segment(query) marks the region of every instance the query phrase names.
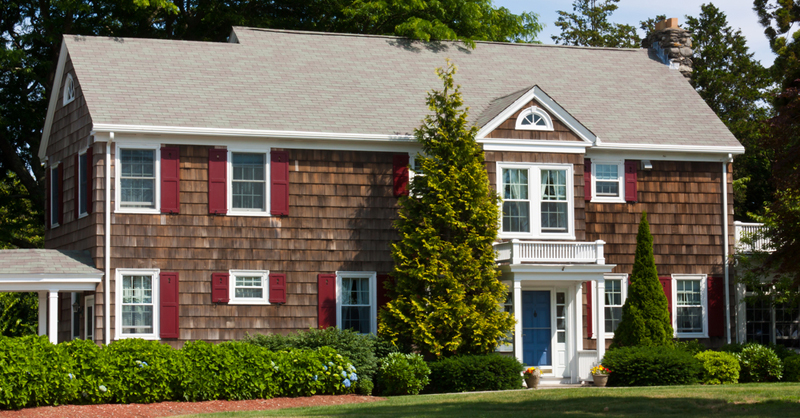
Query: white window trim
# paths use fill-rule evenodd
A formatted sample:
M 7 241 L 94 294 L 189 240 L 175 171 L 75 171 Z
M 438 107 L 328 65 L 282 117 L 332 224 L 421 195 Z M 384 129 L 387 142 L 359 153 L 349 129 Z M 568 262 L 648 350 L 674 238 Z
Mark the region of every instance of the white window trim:
M 71 74 L 67 74 L 63 87 L 63 92 L 62 105 L 66 105 L 74 101 L 75 97 L 75 85 L 74 80 Z M 71 89 L 73 95 L 67 95 Z
M 271 217 L 271 172 L 270 168 L 271 152 L 270 148 L 264 149 L 234 149 L 228 148 L 227 163 L 227 186 L 227 215 L 232 216 Z M 265 207 L 264 211 L 251 211 L 232 208 L 232 186 L 233 176 L 232 155 L 235 153 L 263 153 L 265 157 Z
M 53 172 L 58 173 L 58 166 L 62 163 L 59 161 L 48 168 L 50 171 L 50 188 L 48 197 L 50 209 L 50 229 L 61 226 L 58 222 L 59 212 L 64 210 L 63 206 L 64 202 L 63 195 L 63 190 L 59 190 L 58 183 L 63 184 L 63 179 L 59 179 L 56 182 L 53 176 Z M 58 212 L 54 206 L 56 199 L 53 198 L 53 193 L 56 189 L 59 192 L 58 201 L 60 207 Z M 63 175 L 63 169 L 62 171 L 62 177 Z
M 371 320 L 370 327 L 370 332 L 377 335 L 377 272 L 368 272 L 340 271 L 336 271 L 336 308 L 337 328 L 342 329 L 342 317 L 341 313 L 342 307 L 342 278 L 369 278 L 370 294 L 370 316 Z
M 161 183 L 161 175 L 160 171 L 161 163 L 160 146 L 156 145 L 148 145 L 117 142 L 115 149 L 115 179 L 114 183 L 115 189 L 115 213 L 153 214 L 161 214 L 161 201 L 160 203 L 161 193 L 160 189 Z M 155 151 L 154 164 L 155 179 L 154 196 L 154 208 L 145 208 L 125 207 L 121 206 L 121 166 L 120 159 L 121 149 L 143 149 Z
M 610 274 L 604 274 L 604 281 L 613 280 L 620 280 L 621 284 L 621 294 L 622 299 L 621 302 L 623 306 L 627 298 L 629 285 L 628 281 L 629 275 L 624 273 L 612 273 Z M 592 281 L 592 286 L 593 310 L 598 306 L 597 304 L 599 295 L 597 291 L 597 286 L 596 281 Z M 592 340 L 597 338 L 597 334 L 600 330 L 597 321 L 597 316 L 594 311 L 592 314 L 593 328 L 597 332 L 593 332 Z M 614 333 L 612 332 L 604 332 L 606 338 L 614 338 Z M 603 332 L 605 329 L 605 324 L 602 324 Z M 604 302 L 604 307 L 607 306 Z
M 114 340 L 129 338 L 139 338 L 149 340 L 160 340 L 160 269 L 123 269 L 117 268 L 115 274 L 115 327 Z M 149 334 L 122 334 L 122 325 L 122 277 L 125 275 L 139 275 L 137 276 L 149 275 L 152 277 L 153 313 L 153 333 Z
M 596 203 L 625 203 L 625 173 L 624 160 L 614 159 L 591 159 L 591 188 L 592 195 L 591 202 Z M 619 192 L 619 196 L 614 197 L 610 196 L 598 196 L 596 184 L 597 180 L 596 175 L 597 165 L 617 165 L 618 169 Z
M 84 336 L 86 340 L 93 341 L 94 339 L 94 330 L 96 325 L 94 322 L 96 321 L 95 300 L 94 295 L 84 297 L 84 304 L 83 308 L 84 320 L 83 319 L 84 327 Z M 94 326 L 90 327 L 88 322 L 90 317 L 88 311 L 89 306 L 92 308 L 92 320 Z
M 269 305 L 269 271 L 261 270 L 229 270 L 229 300 L 228 304 L 233 305 Z M 257 276 L 261 277 L 262 283 L 262 298 L 239 298 L 235 297 L 235 285 L 237 276 L 246 276 L 250 277 Z
M 708 333 L 708 299 L 707 278 L 707 274 L 671 274 L 672 282 L 672 322 L 675 337 L 680 338 L 709 338 Z M 691 333 L 682 332 L 678 332 L 677 325 L 677 280 L 700 280 L 700 287 L 702 310 L 702 321 L 703 331 L 699 333 L 695 332 Z
M 520 130 L 551 131 L 554 131 L 553 125 L 552 118 L 542 109 L 534 105 L 522 110 L 516 120 L 515 125 L 515 129 Z M 523 125 L 522 123 L 525 117 L 532 114 L 541 115 L 546 124 L 546 127 L 543 127 L 535 125 Z
M 574 180 L 574 167 L 570 164 L 549 164 L 496 162 L 496 188 L 501 198 L 499 205 L 500 212 L 499 217 L 499 230 L 498 235 L 499 239 L 514 238 L 532 238 L 546 240 L 550 239 L 557 240 L 575 240 Z M 503 169 L 528 169 L 530 211 L 530 232 L 526 233 L 514 232 L 503 232 L 502 219 L 502 212 L 503 204 L 502 200 L 503 174 Z M 541 170 L 567 170 L 567 205 L 568 231 L 564 233 L 541 233 L 541 221 L 539 189 L 540 185 Z
M 88 169 L 91 163 L 88 159 L 88 147 L 81 151 L 78 155 L 78 178 L 75 179 L 75 189 L 79 199 L 78 210 L 80 211 L 81 202 L 85 202 L 86 196 L 85 197 L 86 192 L 80 185 L 80 157 L 86 155 L 87 173 L 88 175 Z M 81 219 L 88 216 L 88 209 L 89 203 L 86 203 L 86 212 L 79 212 L 77 219 Z M 91 179 L 87 179 L 87 183 L 89 188 L 91 188 Z

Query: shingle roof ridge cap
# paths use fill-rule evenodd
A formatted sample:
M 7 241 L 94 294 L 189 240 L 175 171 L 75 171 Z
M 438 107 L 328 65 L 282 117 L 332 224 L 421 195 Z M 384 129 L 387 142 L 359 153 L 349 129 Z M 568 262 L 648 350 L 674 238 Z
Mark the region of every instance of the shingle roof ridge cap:
M 448 40 L 426 41 L 418 40 L 396 35 L 386 35 L 364 34 L 337 32 L 313 31 L 309 31 L 290 29 L 260 28 L 243 26 L 233 26 L 232 29 L 240 29 L 261 32 L 270 32 L 321 36 L 359 37 L 368 38 L 395 39 L 417 42 L 436 42 L 459 43 L 464 42 L 460 40 Z M 591 50 L 603 50 L 623 52 L 631 52 L 635 51 L 640 52 L 647 49 L 643 48 L 624 48 L 602 47 L 581 46 L 550 44 L 523 43 L 474 40 L 475 44 L 486 44 L 512 46 L 557 48 Z
M 490 101 L 490 103 L 493 102 L 509 97 L 516 95 L 520 95 L 520 96 L 524 93 L 529 91 L 535 87 L 537 87 L 538 86 L 534 84 L 517 90 L 507 94 L 495 98 Z
M 63 38 L 65 41 L 69 40 L 72 42 L 78 42 L 73 39 L 67 39 L 70 38 L 88 38 L 106 41 L 115 41 L 118 39 L 124 41 L 130 40 L 141 41 L 148 41 L 170 43 L 186 43 L 199 44 L 222 45 L 227 45 L 231 43 L 224 41 L 201 41 L 195 40 L 173 39 L 154 38 L 146 37 L 124 37 L 112 36 L 92 35 L 70 34 L 63 34 Z

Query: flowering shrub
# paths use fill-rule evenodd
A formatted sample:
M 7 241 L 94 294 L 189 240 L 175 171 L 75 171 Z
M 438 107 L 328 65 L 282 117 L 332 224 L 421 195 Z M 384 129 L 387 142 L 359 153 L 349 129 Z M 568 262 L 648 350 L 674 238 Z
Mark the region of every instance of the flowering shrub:
M 416 354 L 391 353 L 381 361 L 377 379 L 379 390 L 382 395 L 417 395 L 430 381 L 429 377 L 431 370 L 424 361 L 421 355 Z
M 702 363 L 703 371 L 701 378 L 701 383 L 708 384 L 718 384 L 737 383 L 739 378 L 740 366 L 736 357 L 729 353 L 709 350 L 695 355 L 695 357 Z
M 99 377 L 104 383 L 105 391 L 98 387 L 104 401 L 108 395 L 114 402 L 125 403 L 149 403 L 181 398 L 180 382 L 185 370 L 183 359 L 179 351 L 174 350 L 168 345 L 155 341 L 132 338 L 115 341 L 102 349 L 96 367 L 107 367 Z
M 495 354 L 487 355 L 471 355 L 451 357 L 428 363 L 431 370 L 431 382 L 425 389 L 424 393 L 444 393 L 474 391 L 519 389 L 522 385 L 522 377 L 523 365 L 514 357 Z
M 72 373 L 77 383 L 77 388 L 72 399 L 67 403 L 86 404 L 108 403 L 112 401 L 112 392 L 108 392 L 109 365 L 104 361 L 98 360 L 102 352 L 101 348 L 93 342 L 79 339 L 59 344 L 58 347 L 74 361 Z
M 73 369 L 74 361 L 57 346 L 50 343 L 46 336 L 31 336 L 12 338 L 0 336 L 0 408 L 11 409 L 47 405 L 57 405 L 67 402 L 75 396 L 78 385 Z

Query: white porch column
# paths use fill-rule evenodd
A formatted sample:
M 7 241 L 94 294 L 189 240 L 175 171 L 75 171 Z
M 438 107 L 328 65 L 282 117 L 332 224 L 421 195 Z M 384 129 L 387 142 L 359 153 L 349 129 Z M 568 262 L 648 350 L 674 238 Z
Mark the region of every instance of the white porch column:
M 58 312 L 59 314 L 58 292 L 51 290 L 49 293 L 49 309 L 48 332 L 49 339 L 51 343 L 56 344 L 58 343 Z
M 38 291 L 38 335 L 46 335 L 47 331 L 47 291 Z
M 595 330 L 596 334 L 598 363 L 601 362 L 605 352 L 605 322 L 604 313 L 605 291 L 604 279 L 597 280 L 596 305 L 597 330 Z
M 574 334 L 576 351 L 583 351 L 583 317 L 582 313 L 583 305 L 582 301 L 583 297 L 582 292 L 582 283 L 580 282 L 575 284 L 575 305 L 574 314 L 576 319 L 575 324 L 575 329 Z
M 519 362 L 523 362 L 522 320 L 522 296 L 521 281 L 516 279 L 513 281 L 513 308 L 516 321 L 514 332 L 514 353 Z

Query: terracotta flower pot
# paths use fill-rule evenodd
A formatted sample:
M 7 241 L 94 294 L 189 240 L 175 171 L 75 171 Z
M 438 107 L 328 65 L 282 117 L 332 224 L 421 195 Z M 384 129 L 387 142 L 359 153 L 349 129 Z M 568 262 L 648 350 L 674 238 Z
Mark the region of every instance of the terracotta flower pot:
M 540 375 L 536 374 L 528 376 L 524 377 L 527 387 L 530 389 L 537 389 L 539 385 L 540 379 Z
M 595 386 L 600 387 L 605 387 L 607 383 L 609 375 L 605 374 L 594 374 L 593 377 L 593 381 Z

